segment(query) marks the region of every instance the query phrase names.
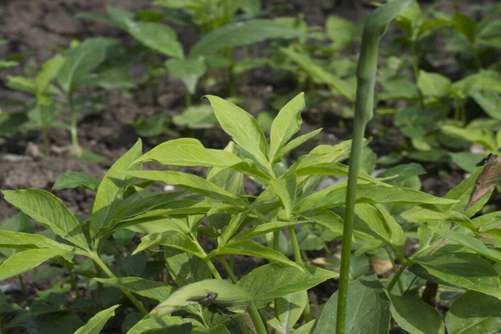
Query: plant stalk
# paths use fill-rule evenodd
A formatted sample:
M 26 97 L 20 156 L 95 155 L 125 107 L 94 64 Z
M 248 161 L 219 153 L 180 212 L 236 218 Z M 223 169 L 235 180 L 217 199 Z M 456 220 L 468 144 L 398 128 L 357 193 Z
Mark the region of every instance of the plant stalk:
M 70 113 L 70 130 L 71 144 L 73 149 L 73 153 L 76 153 L 77 155 L 81 155 L 81 149 L 79 144 L 78 135 L 78 117 L 77 112 L 74 106 L 72 93 L 69 93 L 67 98 L 68 100 L 68 105 Z
M 353 230 L 354 213 L 356 198 L 356 190 L 364 139 L 364 135 L 367 124 L 373 115 L 374 95 L 377 68 L 379 43 L 389 24 L 396 16 L 410 5 L 411 0 L 400 0 L 386 3 L 368 16 L 363 29 L 361 48 L 357 70 L 357 85 L 353 134 L 348 181 L 348 186 L 346 194 L 342 247 L 341 266 L 338 294 L 338 303 L 336 321 L 336 334 L 345 334 L 347 309 L 347 297 L 349 281 L 351 249 Z
M 116 278 L 116 276 L 106 264 L 100 257 L 97 253 L 93 252 L 88 254 L 90 255 L 89 256 L 106 275 L 110 278 Z M 131 292 L 125 289 L 121 289 L 121 290 L 124 294 L 133 304 L 143 315 L 147 315 L 148 313 L 147 309 L 145 307 L 142 302 L 135 297 Z

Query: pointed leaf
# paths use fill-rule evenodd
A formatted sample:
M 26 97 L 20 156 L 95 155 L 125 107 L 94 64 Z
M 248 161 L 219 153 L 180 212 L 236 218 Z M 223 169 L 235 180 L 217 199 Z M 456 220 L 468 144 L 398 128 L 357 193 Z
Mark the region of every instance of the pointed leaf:
M 468 291 L 454 301 L 448 311 L 445 319 L 447 330 L 449 334 L 466 334 L 489 333 L 496 333 L 501 327 L 501 301 L 493 297 L 472 291 Z
M 0 247 L 13 248 L 33 247 L 40 248 L 46 248 L 59 249 L 71 252 L 72 248 L 64 244 L 55 241 L 44 236 L 39 234 L 27 233 L 12 231 L 4 230 L 0 230 Z
M 158 301 L 162 301 L 167 299 L 172 292 L 172 288 L 165 283 L 144 279 L 140 277 L 135 277 L 131 276 L 129 277 L 99 278 L 95 278 L 93 279 L 103 284 L 119 288 L 128 290 L 137 294 L 144 297 L 153 299 Z
M 230 135 L 235 142 L 242 148 L 251 154 L 258 162 L 264 166 L 267 166 L 266 148 L 267 144 L 263 133 L 254 117 L 239 107 L 227 101 L 216 96 L 209 95 L 207 97 L 222 128 L 226 133 Z
M 46 248 L 42 248 L 38 249 L 30 249 L 17 252 L 8 258 L 0 264 L 0 281 L 4 280 L 23 273 L 34 268 L 56 256 L 62 256 L 68 253 L 68 251 L 57 248 L 56 249 Z
M 223 246 L 212 251 L 208 256 L 227 255 L 241 255 L 262 258 L 266 259 L 273 262 L 280 263 L 297 268 L 302 271 L 302 267 L 297 264 L 289 259 L 280 252 L 269 247 L 264 246 L 256 242 L 251 241 L 247 241 L 243 241 L 231 242 Z
M 83 326 L 78 329 L 74 334 L 100 334 L 106 323 L 109 319 L 115 315 L 115 310 L 121 305 L 115 305 L 101 311 L 96 314 Z
M 80 247 L 86 249 L 88 248 L 87 240 L 82 232 L 82 228 L 76 217 L 66 208 L 61 200 L 47 191 L 35 189 L 26 189 L 22 190 L 2 190 L 5 200 L 36 221 L 50 228 L 54 233 Z
M 251 301 L 252 297 L 247 291 L 239 286 L 223 280 L 217 279 L 209 279 L 187 285 L 174 292 L 171 296 L 152 310 L 150 314 L 156 316 L 162 316 L 173 312 L 181 307 L 194 303 L 199 302 L 211 295 L 214 296 L 212 303 L 225 306 L 245 306 Z
M 115 200 L 119 198 L 122 189 L 113 180 L 124 180 L 126 177 L 126 171 L 128 171 L 133 161 L 137 159 L 142 154 L 142 143 L 139 139 L 128 151 L 115 162 L 106 173 L 98 187 L 92 209 L 92 214 L 90 228 L 91 236 L 97 235 L 106 225 L 109 221 L 112 210 L 112 206 Z
M 439 313 L 431 306 L 422 301 L 419 297 L 413 296 L 402 296 L 390 295 L 391 305 L 390 309 L 393 317 L 399 326 L 406 331 L 412 334 L 445 334 L 445 328 L 444 323 Z
M 153 49 L 167 56 L 171 56 L 175 58 L 184 58 L 183 49 L 177 38 L 175 31 L 168 26 L 167 25 L 154 22 L 135 22 L 130 20 L 125 21 L 127 30 L 133 37 L 146 47 Z
M 191 254 L 196 256 L 200 258 L 205 258 L 206 254 L 201 250 L 196 242 L 186 233 L 178 231 L 172 230 L 173 231 L 162 232 L 164 233 L 152 234 L 148 235 L 142 238 L 141 242 L 134 251 L 133 254 L 140 252 L 150 247 L 158 245 L 172 248 L 180 250 Z
M 302 121 L 301 118 L 301 113 L 305 106 L 304 93 L 300 93 L 286 104 L 279 112 L 273 121 L 270 133 L 270 150 L 269 152 L 270 160 L 273 161 L 277 153 L 300 129 Z
M 164 142 L 158 145 L 140 157 L 135 162 L 155 161 L 165 165 L 179 166 L 208 167 L 230 167 L 243 161 L 239 157 L 232 153 L 224 150 L 210 149 L 205 148 L 197 139 L 189 138 L 181 138 Z

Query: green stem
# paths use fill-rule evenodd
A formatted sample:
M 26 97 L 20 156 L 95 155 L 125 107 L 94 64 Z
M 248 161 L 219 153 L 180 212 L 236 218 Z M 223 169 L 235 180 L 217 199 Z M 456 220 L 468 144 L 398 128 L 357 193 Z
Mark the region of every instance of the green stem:
M 343 232 L 341 266 L 338 294 L 338 304 L 336 322 L 336 334 L 345 334 L 347 307 L 347 297 L 349 281 L 350 263 L 356 193 L 357 182 L 360 166 L 366 125 L 373 115 L 374 91 L 377 68 L 379 43 L 389 24 L 396 16 L 410 5 L 411 0 L 402 0 L 387 3 L 370 14 L 365 21 L 357 70 L 357 86 L 353 136 L 350 157 L 350 166 L 348 178 L 348 186 L 346 196 Z
M 292 227 L 289 227 L 289 231 L 291 240 L 291 247 L 292 245 L 295 261 L 295 262 L 301 266 L 305 266 L 302 258 L 301 251 L 297 237 L 296 231 L 294 226 L 290 226 Z
M 116 278 L 116 277 L 109 267 L 104 262 L 96 252 L 90 252 L 88 255 L 106 275 L 110 278 Z M 141 301 L 136 298 L 131 292 L 125 289 L 121 289 L 121 290 L 124 294 L 143 315 L 149 314 L 147 310 Z
M 257 333 L 258 334 L 268 334 L 266 327 L 257 307 L 254 302 L 251 302 L 248 308 L 248 311 Z M 233 283 L 237 283 L 238 279 L 228 261 L 222 256 L 218 258 L 222 265 L 225 270 Z
M 395 285 L 399 280 L 403 272 L 406 270 L 407 266 L 408 265 L 401 265 L 397 271 L 392 278 L 392 279 L 388 285 L 387 289 L 390 294 Z
M 77 112 L 74 106 L 72 93 L 68 93 L 68 103 L 70 114 L 70 134 L 72 147 L 74 148 L 75 152 L 80 152 L 80 147 L 78 137 L 78 123 Z

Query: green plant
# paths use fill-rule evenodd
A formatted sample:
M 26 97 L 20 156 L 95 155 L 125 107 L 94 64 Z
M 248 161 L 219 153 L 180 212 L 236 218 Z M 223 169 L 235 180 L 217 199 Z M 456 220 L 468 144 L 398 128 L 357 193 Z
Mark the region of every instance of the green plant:
M 327 333 L 336 327 L 337 293 L 331 297 L 317 321 L 311 311 L 307 290 L 339 275 L 339 263 L 325 269 L 315 266 L 300 248 L 301 242 L 296 236 L 313 225 L 328 235 L 322 242 L 340 239 L 343 233 L 342 213 L 348 186 L 345 180 L 317 191 L 318 185 L 327 178 L 348 175 L 348 167 L 340 162 L 348 157 L 350 142 L 318 146 L 292 163 L 285 159 L 288 153 L 317 134 L 318 130 L 294 137 L 300 127 L 304 99 L 302 93 L 285 105 L 272 123 L 270 138 L 266 138 L 252 116 L 233 104 L 214 96 L 208 96 L 219 124 L 233 140 L 225 149 L 209 149 L 193 138 L 174 139 L 163 143 L 143 154 L 140 141 L 111 167 L 99 184 L 90 216 L 79 219 L 57 198 L 45 190 L 3 190 L 4 199 L 47 229 L 37 232 L 0 230 L 0 243 L 7 257 L 0 265 L 1 280 L 19 275 L 49 260 L 59 263 L 67 275 L 67 293 L 84 286 L 89 302 L 108 288 L 120 290 L 137 310 L 132 320 L 123 320 L 127 333 L 141 333 L 154 329 L 191 329 L 196 332 L 248 333 L 249 327 L 265 334 L 271 327 L 282 333 Z M 501 164 L 495 158 L 442 198 L 399 185 L 403 180 L 386 175 L 387 181 L 374 178 L 363 172 L 359 174 L 353 245 L 357 256 L 385 253 L 392 268 L 378 279 L 370 269 L 361 270 L 348 286 L 347 325 L 357 332 L 371 331 L 376 322 L 382 333 L 388 332 L 391 316 L 403 329 L 427 333 L 444 333 L 444 321 L 434 308 L 421 300 L 420 288 L 435 281 L 456 296 L 469 291 L 452 305 L 445 321 L 448 328 L 458 328 L 468 315 L 464 310 L 465 303 L 498 305 L 500 280 L 494 264 L 501 260 L 496 227 L 499 211 L 474 217 L 488 200 L 494 188 L 480 189 L 485 179 Z M 242 255 L 268 261 L 243 274 L 236 265 Z M 87 183 L 81 175 L 66 175 L 68 188 Z M 88 322 L 102 325 L 115 309 L 111 307 Z M 482 309 L 478 317 L 485 319 L 487 326 L 495 326 L 496 317 Z M 13 308 L 9 313 L 19 313 L 35 322 L 41 315 Z M 417 238 L 415 253 L 406 253 L 406 238 Z M 203 175 L 172 169 L 185 167 L 208 169 Z M 7 317 L 3 329 L 27 325 Z M 128 303 L 115 297 L 99 308 L 119 304 L 126 308 Z M 156 191 L 155 182 L 176 187 L 171 192 Z M 151 162 L 166 169 L 142 168 Z M 255 184 L 256 192 L 247 192 L 248 184 Z M 67 307 L 78 309 L 75 298 Z M 363 307 L 354 307 L 358 301 L 363 301 Z M 429 321 L 420 321 L 424 315 Z
M 105 88 L 130 87 L 126 79 L 127 74 L 123 75 L 123 67 L 116 67 L 110 65 L 98 68 L 109 59 L 110 50 L 117 45 L 115 40 L 107 38 L 99 37 L 85 40 L 81 43 L 76 43 L 62 54 L 56 55 L 44 63 L 33 79 L 21 76 L 8 76 L 8 84 L 10 88 L 33 94 L 34 102 L 28 106 L 29 110 L 28 114 L 31 121 L 27 128 L 41 128 L 43 140 L 47 151 L 49 145 L 48 134 L 50 127 L 58 126 L 66 128 L 70 131 L 71 147 L 71 153 L 77 156 L 84 154 L 78 140 L 78 115 L 80 110 L 85 108 L 82 104 L 88 103 L 88 99 L 82 102 L 76 100 L 78 92 L 84 88 L 92 86 Z M 65 124 L 59 120 L 63 109 L 66 109 L 69 117 L 69 124 Z

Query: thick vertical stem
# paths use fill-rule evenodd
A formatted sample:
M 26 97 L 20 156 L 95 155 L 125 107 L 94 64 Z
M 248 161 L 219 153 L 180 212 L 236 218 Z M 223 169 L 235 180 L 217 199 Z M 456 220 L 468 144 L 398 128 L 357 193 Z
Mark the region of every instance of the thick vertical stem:
M 338 302 L 336 324 L 336 334 L 345 334 L 347 307 L 347 297 L 349 281 L 350 263 L 354 213 L 356 198 L 356 190 L 366 125 L 373 115 L 374 91 L 377 67 L 379 42 L 390 22 L 411 4 L 411 0 L 401 0 L 399 1 L 388 2 L 369 15 L 364 25 L 361 48 L 357 70 L 357 86 L 352 147 L 350 155 L 350 166 L 348 180 L 348 186 L 346 196 L 342 248 L 341 268 L 338 293 Z
M 74 106 L 72 93 L 68 93 L 68 105 L 70 113 L 70 133 L 72 149 L 73 153 L 77 155 L 81 155 L 81 149 L 79 144 L 78 135 L 78 117 L 77 112 Z

